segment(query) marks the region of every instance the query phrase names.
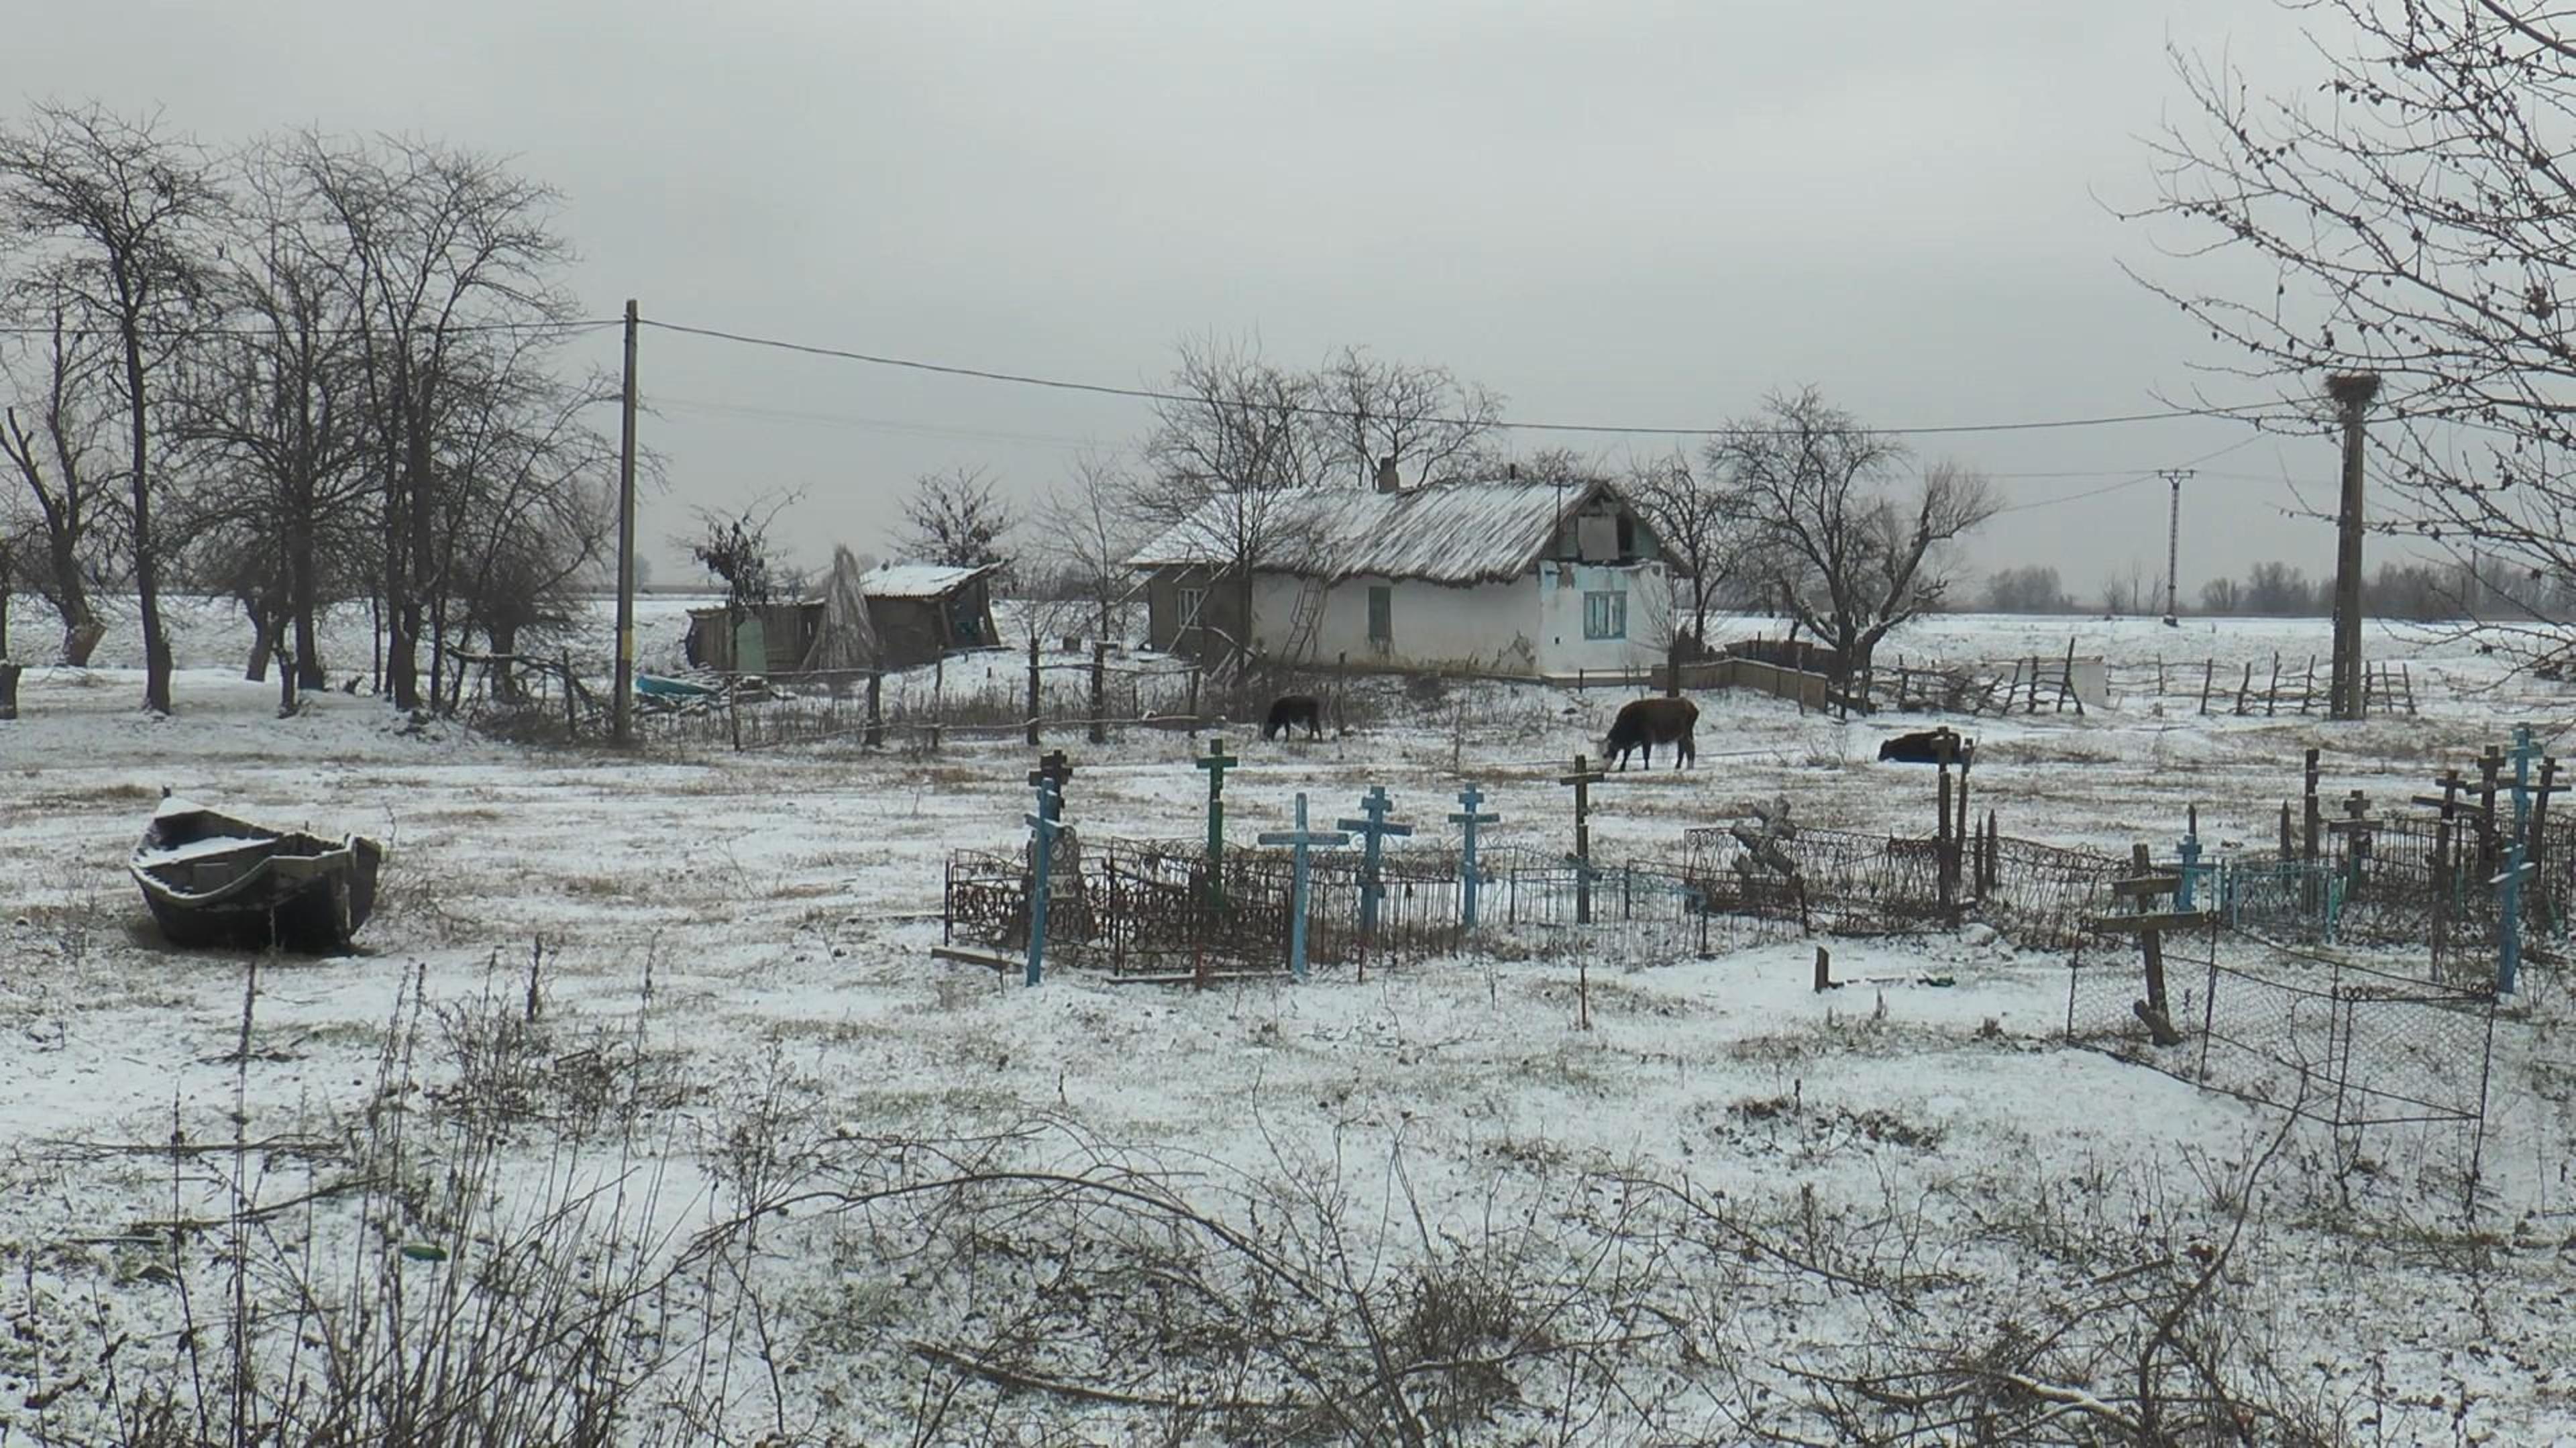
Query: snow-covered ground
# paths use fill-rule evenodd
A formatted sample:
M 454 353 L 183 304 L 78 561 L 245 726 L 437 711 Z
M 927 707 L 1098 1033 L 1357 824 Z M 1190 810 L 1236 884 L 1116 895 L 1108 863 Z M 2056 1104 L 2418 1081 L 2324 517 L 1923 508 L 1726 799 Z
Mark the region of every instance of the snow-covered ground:
M 2067 961 L 1989 933 L 1830 942 L 1843 991 L 1811 992 L 1809 943 L 1682 961 L 1461 959 L 1192 992 L 1059 972 L 1037 991 L 933 960 L 946 852 L 1019 842 L 1029 753 L 1015 741 L 915 752 L 519 749 L 334 690 L 280 722 L 271 686 L 241 681 L 239 617 L 211 604 L 178 611 L 176 715 L 145 718 L 127 630 L 86 671 L 32 667 L 0 740 L 0 1012 L 16 1047 L 0 1082 L 1 1441 L 129 1442 L 162 1394 L 230 1413 L 232 1324 L 248 1323 L 252 1417 L 341 1366 L 406 1358 L 382 1325 L 447 1323 L 453 1355 L 534 1372 L 512 1401 L 535 1415 L 575 1376 L 617 1409 L 616 1440 L 774 1442 L 1407 1441 L 1573 1442 L 1849 1441 L 1851 1392 L 1808 1378 L 1985 1362 L 1975 1401 L 2078 1439 L 2133 1407 L 2142 1353 L 2171 1384 L 2209 1343 L 2236 1393 L 2371 1443 L 2576 1441 L 2576 1395 L 2563 1363 L 2576 1232 L 2567 982 L 2543 965 L 2498 1025 L 2477 1215 L 2464 1221 L 2458 1128 L 2375 1128 L 2357 1143 L 2063 1040 Z M 2302 717 L 2210 717 L 2132 692 L 2104 711 L 1979 720 L 1978 789 L 2011 835 L 2087 847 L 2168 846 L 2195 804 L 2208 835 L 2262 841 L 2309 745 L 2325 750 L 2326 789 L 2399 802 L 2521 719 L 2559 728 L 2569 701 L 2461 644 L 2376 631 L 2373 658 L 2408 663 L 2423 713 L 2344 726 Z M 1283 828 L 1299 790 L 1334 815 L 1375 784 L 1436 844 L 1462 775 L 1483 785 L 1497 843 L 1568 847 L 1567 760 L 1594 745 L 1617 696 L 1517 686 L 1370 686 L 1390 722 L 1313 745 L 1228 734 L 1247 762 L 1225 782 L 1230 831 Z M 262 960 L 160 945 L 123 864 L 163 788 L 254 818 L 388 840 L 383 900 L 354 958 Z M 1875 762 L 1877 740 L 1920 719 L 1837 723 L 1767 698 L 1703 696 L 1697 770 L 1624 776 L 1594 793 L 1597 855 L 1674 855 L 1682 830 L 1785 795 L 1806 823 L 1928 831 L 1929 772 Z M 1887 645 L 1915 660 L 2106 654 L 2123 670 L 2322 653 L 2322 622 L 1960 618 L 1927 619 Z M 1189 836 L 1206 792 L 1189 736 L 1140 731 L 1099 748 L 1072 737 L 1071 817 L 1096 835 Z M 687 600 L 645 602 L 645 667 L 670 667 Z M 615 1323 L 614 1347 L 568 1349 L 494 1303 L 555 1322 Z M 334 619 L 333 674 L 365 670 L 362 614 Z M 1006 688 L 1015 661 L 991 655 L 949 671 Z M 12 615 L 22 658 L 43 622 L 24 600 Z

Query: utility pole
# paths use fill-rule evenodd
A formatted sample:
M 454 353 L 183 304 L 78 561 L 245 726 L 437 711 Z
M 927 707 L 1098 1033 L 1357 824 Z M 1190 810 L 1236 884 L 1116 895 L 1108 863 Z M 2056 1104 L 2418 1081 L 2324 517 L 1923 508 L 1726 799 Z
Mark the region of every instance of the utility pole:
M 635 485 L 638 395 L 636 375 L 638 312 L 636 300 L 626 300 L 624 318 L 622 410 L 619 488 L 617 594 L 611 731 L 613 743 L 621 747 L 632 743 L 632 694 L 635 653 L 634 624 L 636 566 Z
M 2192 469 L 2169 468 L 2158 471 L 2170 484 L 2172 492 L 2169 515 L 2168 580 L 2166 604 L 2163 621 L 2168 627 L 2178 627 L 2178 539 L 2179 491 L 2181 482 L 2196 475 Z
M 2343 433 L 2341 506 L 2338 515 L 2338 546 L 2335 590 L 2331 717 L 2337 720 L 2361 720 L 2365 711 L 2365 684 L 2361 642 L 2362 532 L 2365 414 L 2381 383 L 2378 374 L 2367 372 L 2330 373 L 2325 388 L 2340 412 Z

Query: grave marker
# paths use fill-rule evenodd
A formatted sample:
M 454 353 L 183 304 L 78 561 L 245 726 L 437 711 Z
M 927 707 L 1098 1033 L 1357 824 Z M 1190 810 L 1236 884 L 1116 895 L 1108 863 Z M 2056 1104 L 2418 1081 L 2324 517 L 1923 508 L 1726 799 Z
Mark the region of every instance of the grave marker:
M 1384 892 L 1381 874 L 1383 841 L 1387 836 L 1404 837 L 1412 834 L 1412 826 L 1387 819 L 1392 804 L 1382 785 L 1372 786 L 1359 802 L 1363 817 L 1337 820 L 1335 828 L 1361 835 L 1363 843 L 1360 914 L 1360 930 L 1364 940 L 1373 936 L 1378 922 L 1378 903 Z
M 1572 772 L 1559 778 L 1559 782 L 1574 788 L 1575 847 L 1572 859 L 1577 871 L 1576 922 L 1582 925 L 1591 924 L 1591 873 L 1588 822 L 1590 785 L 1606 780 L 1607 773 L 1591 766 L 1587 755 L 1578 753 L 1574 758 Z
M 1207 771 L 1209 783 L 1207 814 L 1207 904 L 1214 909 L 1222 909 L 1226 903 L 1222 866 L 1223 846 L 1223 819 L 1222 786 L 1225 773 L 1242 762 L 1238 757 L 1227 754 L 1222 738 L 1212 738 L 1206 755 L 1194 761 L 1196 767 Z
M 1055 778 L 1041 772 L 1037 777 L 1037 812 L 1023 817 L 1031 828 L 1035 859 L 1031 879 L 1029 939 L 1025 983 L 1032 988 L 1042 983 L 1052 859 L 1061 823 L 1061 798 Z
M 1477 811 L 1485 796 L 1477 785 L 1470 781 L 1457 797 L 1464 809 L 1448 814 L 1449 821 L 1460 825 L 1462 832 L 1462 927 L 1470 932 L 1477 928 L 1480 876 L 1477 861 L 1477 841 L 1479 825 L 1499 823 L 1499 814 Z
M 1307 795 L 1301 791 L 1295 797 L 1295 830 L 1284 832 L 1263 832 L 1256 837 L 1261 845 L 1284 845 L 1292 848 L 1292 895 L 1289 951 L 1292 977 L 1302 983 L 1307 977 L 1307 926 L 1309 891 L 1309 849 L 1340 847 L 1350 843 L 1347 833 L 1309 829 Z

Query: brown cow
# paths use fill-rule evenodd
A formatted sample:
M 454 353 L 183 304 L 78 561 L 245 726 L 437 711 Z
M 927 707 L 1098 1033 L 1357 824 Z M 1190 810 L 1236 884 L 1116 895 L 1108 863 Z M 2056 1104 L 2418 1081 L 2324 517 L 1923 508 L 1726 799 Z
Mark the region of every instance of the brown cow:
M 1676 768 L 1687 766 L 1695 760 L 1694 730 L 1698 714 L 1697 706 L 1687 699 L 1657 697 L 1633 701 L 1620 708 L 1600 749 L 1605 764 L 1615 755 L 1619 769 L 1624 770 L 1631 750 L 1643 749 L 1645 767 L 1651 768 L 1653 746 L 1659 742 L 1675 745 Z

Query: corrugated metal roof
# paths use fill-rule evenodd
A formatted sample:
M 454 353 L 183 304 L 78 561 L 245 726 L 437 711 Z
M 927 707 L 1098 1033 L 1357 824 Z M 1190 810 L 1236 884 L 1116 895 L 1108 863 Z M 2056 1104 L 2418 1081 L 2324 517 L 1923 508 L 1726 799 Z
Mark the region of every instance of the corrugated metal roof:
M 1277 542 L 1262 566 L 1271 570 L 1338 577 L 1371 576 L 1460 584 L 1513 579 L 1529 569 L 1553 540 L 1560 518 L 1580 510 L 1600 487 L 1506 480 L 1429 485 L 1392 493 L 1350 488 L 1310 489 L 1274 494 L 1251 504 L 1220 495 L 1130 556 L 1129 567 L 1226 566 L 1232 562 L 1238 507 L 1258 506 L 1262 535 Z
M 997 564 L 973 568 L 926 564 L 886 564 L 867 573 L 858 580 L 863 596 L 874 598 L 931 599 L 950 593 L 993 569 Z

